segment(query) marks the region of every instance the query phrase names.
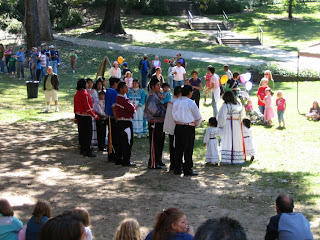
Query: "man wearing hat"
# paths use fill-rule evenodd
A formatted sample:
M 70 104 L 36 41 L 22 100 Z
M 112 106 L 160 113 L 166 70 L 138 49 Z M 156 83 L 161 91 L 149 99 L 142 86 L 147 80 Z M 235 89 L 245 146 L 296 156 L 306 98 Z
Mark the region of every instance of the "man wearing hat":
M 233 75 L 230 69 L 229 68 L 229 67 L 226 63 L 223 67 L 224 71 L 225 71 L 225 75 L 229 76 L 228 77 L 228 79 L 232 79 L 233 77 Z
M 54 73 L 57 74 L 57 68 L 59 55 L 57 51 L 55 49 L 54 45 L 51 45 L 49 46 L 50 50 L 50 66 L 52 66 L 53 70 Z

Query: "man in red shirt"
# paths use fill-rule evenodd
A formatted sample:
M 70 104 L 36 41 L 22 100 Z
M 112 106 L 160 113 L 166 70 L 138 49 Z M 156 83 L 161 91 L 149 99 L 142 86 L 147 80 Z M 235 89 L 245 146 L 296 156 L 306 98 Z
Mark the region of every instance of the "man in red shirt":
M 74 97 L 74 105 L 75 121 L 78 125 L 79 140 L 80 148 L 80 154 L 84 156 L 91 157 L 96 157 L 96 155 L 92 153 L 91 145 L 92 133 L 92 117 L 97 120 L 100 117 L 94 112 L 92 100 L 90 96 L 86 90 L 86 80 L 80 79 L 77 84 L 77 92 Z
M 116 98 L 116 101 L 114 109 L 115 114 L 115 118 L 117 122 L 117 128 L 119 136 L 119 152 L 120 158 L 116 160 L 116 165 L 129 166 L 135 166 L 137 165 L 130 162 L 133 140 L 133 126 L 132 122 L 133 116 L 135 112 L 135 107 L 126 96 L 125 94 L 128 93 L 128 88 L 125 82 L 120 82 L 118 85 L 118 94 Z

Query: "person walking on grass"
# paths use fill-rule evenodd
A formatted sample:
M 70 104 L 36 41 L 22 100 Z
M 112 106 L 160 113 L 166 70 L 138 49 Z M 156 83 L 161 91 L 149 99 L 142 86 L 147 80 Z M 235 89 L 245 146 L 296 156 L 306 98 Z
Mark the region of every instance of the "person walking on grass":
M 22 47 L 21 46 L 18 52 L 17 52 L 15 56 L 17 59 L 17 76 L 19 80 L 21 80 L 20 76 L 24 79 L 25 79 L 24 70 L 24 56 L 25 58 L 24 52 L 24 48 Z
M 47 74 L 44 78 L 44 82 L 43 87 L 45 95 L 45 97 L 47 105 L 45 111 L 46 112 L 50 112 L 50 103 L 51 99 L 53 99 L 55 104 L 55 111 L 57 112 L 59 111 L 58 100 L 57 91 L 59 88 L 59 82 L 58 75 L 54 73 L 53 74 L 53 69 L 50 65 L 47 69 Z

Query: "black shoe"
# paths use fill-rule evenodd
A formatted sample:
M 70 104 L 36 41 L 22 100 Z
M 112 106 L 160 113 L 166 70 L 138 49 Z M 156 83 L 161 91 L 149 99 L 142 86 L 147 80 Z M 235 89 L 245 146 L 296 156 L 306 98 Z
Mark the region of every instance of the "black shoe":
M 91 157 L 96 157 L 96 155 L 94 153 L 90 152 L 91 153 L 84 154 L 84 156 Z
M 254 156 L 251 156 L 251 157 L 250 161 L 254 161 Z
M 195 172 L 192 171 L 188 173 L 184 173 L 184 176 L 197 176 L 198 174 L 199 173 Z
M 137 165 L 133 163 L 128 163 L 126 164 L 122 164 L 122 166 L 135 167 Z
M 166 166 L 164 162 L 161 162 L 157 165 L 162 166 Z

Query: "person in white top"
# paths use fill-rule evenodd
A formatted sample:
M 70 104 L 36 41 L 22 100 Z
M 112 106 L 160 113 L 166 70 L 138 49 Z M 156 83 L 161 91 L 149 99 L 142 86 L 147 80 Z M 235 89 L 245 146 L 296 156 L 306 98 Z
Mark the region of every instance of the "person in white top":
M 174 76 L 173 87 L 179 86 L 183 86 L 184 84 L 184 80 L 186 80 L 186 72 L 184 67 L 182 67 L 181 62 L 177 61 L 176 63 L 177 65 L 172 69 L 172 73 Z
M 208 68 L 208 72 L 209 70 L 212 74 L 211 81 L 210 79 L 211 86 L 208 88 L 211 89 L 212 95 L 212 101 L 213 113 L 213 117 L 217 117 L 218 112 L 217 105 L 217 104 L 220 100 L 220 77 L 215 73 L 215 69 L 213 66 L 209 67 Z
M 232 79 L 233 77 L 233 75 L 230 69 L 229 68 L 229 67 L 226 63 L 223 68 L 225 72 L 225 75 L 229 76 L 228 77 L 228 79 Z
M 193 93 L 192 91 L 192 87 L 188 85 L 184 85 L 181 90 L 182 96 L 174 102 L 172 112 L 176 124 L 175 131 L 175 147 L 176 161 L 174 165 L 175 168 L 174 171 L 175 174 L 181 174 L 181 168 L 183 165 L 183 171 L 185 176 L 194 176 L 199 174 L 192 171 L 193 163 L 192 158 L 194 145 L 195 135 L 195 127 L 200 125 L 202 118 L 198 108 L 194 101 L 190 99 Z M 184 162 L 182 165 L 182 158 L 184 155 Z
M 110 77 L 118 78 L 120 79 L 122 75 L 121 74 L 121 69 L 119 67 L 119 63 L 116 61 L 114 61 L 113 66 L 109 71 L 109 77 L 112 78 Z
M 175 125 L 176 127 L 175 121 L 173 118 L 172 112 L 173 104 L 177 99 L 181 97 L 181 88 L 182 87 L 178 86 L 174 88 L 174 96 L 169 102 L 167 106 L 167 108 L 164 123 L 163 132 L 165 132 L 169 134 L 169 142 L 170 162 L 170 170 L 174 170 L 175 151 L 174 142 L 174 135 Z

